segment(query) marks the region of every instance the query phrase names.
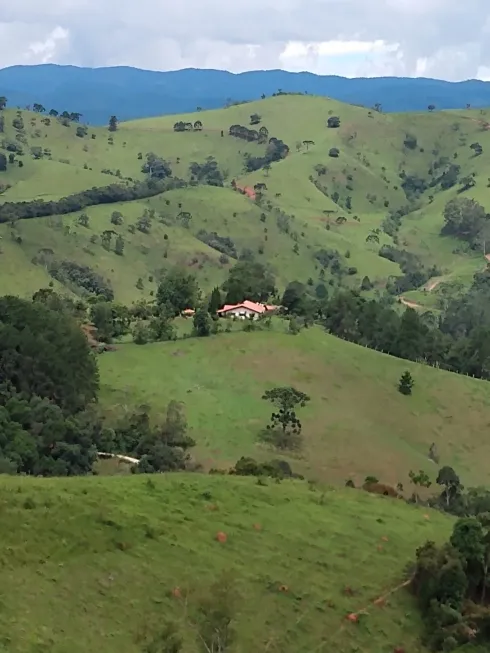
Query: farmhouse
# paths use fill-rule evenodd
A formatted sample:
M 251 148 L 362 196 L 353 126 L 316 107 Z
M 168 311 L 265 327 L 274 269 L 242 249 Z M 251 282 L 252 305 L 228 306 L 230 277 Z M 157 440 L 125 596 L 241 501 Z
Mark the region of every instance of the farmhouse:
M 237 319 L 257 319 L 262 315 L 273 313 L 275 311 L 280 307 L 277 306 L 258 303 L 246 300 L 241 303 L 234 305 L 226 305 L 221 309 L 217 311 L 218 316 L 223 317 L 231 317 Z

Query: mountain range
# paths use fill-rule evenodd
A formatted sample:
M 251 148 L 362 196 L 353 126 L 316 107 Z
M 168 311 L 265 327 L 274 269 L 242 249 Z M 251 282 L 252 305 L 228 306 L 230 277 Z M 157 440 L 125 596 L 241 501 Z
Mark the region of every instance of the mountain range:
M 143 70 L 129 67 L 86 68 L 47 64 L 34 66 L 14 66 L 0 70 L 0 94 L 8 97 L 10 106 L 26 107 L 38 101 L 49 109 L 82 113 L 84 121 L 93 124 L 105 124 L 109 116 L 115 113 L 120 120 L 195 111 L 198 107 L 204 109 L 219 108 L 231 103 L 258 99 L 263 95 L 269 96 L 280 91 L 288 93 L 297 92 L 330 97 L 347 103 L 370 106 L 380 103 L 384 112 L 422 111 L 432 104 L 438 109 L 459 109 L 470 105 L 475 108 L 490 106 L 490 83 L 477 80 L 458 82 L 421 78 L 403 78 L 389 77 L 352 79 L 336 76 L 321 76 L 306 72 L 293 73 L 281 70 L 253 71 L 236 74 L 225 71 L 205 69 L 188 69 L 164 72 Z

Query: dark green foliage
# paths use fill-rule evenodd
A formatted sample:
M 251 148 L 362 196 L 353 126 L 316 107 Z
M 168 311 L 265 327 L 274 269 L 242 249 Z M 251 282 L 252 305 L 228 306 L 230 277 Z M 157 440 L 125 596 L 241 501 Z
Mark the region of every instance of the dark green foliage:
M 135 466 L 134 471 L 138 473 L 151 473 L 163 471 L 175 471 L 185 468 L 190 458 L 188 450 L 195 446 L 195 442 L 187 433 L 187 423 L 182 404 L 172 400 L 168 405 L 165 420 L 153 427 L 147 409 L 142 408 L 123 420 L 115 429 L 114 440 L 114 446 L 118 452 L 122 452 L 140 459 L 139 465 Z
M 332 116 L 328 118 L 327 123 L 327 127 L 330 128 L 339 128 L 340 126 L 340 118 L 336 116 Z
M 204 308 L 200 308 L 195 312 L 193 320 L 194 330 L 194 334 L 199 337 L 206 337 L 211 334 L 212 326 L 212 320 L 210 315 Z
M 248 457 L 241 457 L 229 473 L 242 476 L 266 476 L 279 479 L 290 478 L 297 475 L 294 475 L 290 466 L 286 461 L 278 460 L 273 460 L 262 463 L 259 463 L 252 458 Z
M 194 162 L 190 164 L 189 169 L 192 181 L 213 186 L 222 187 L 224 184 L 224 179 L 223 174 L 219 168 L 217 161 L 210 155 L 203 164 Z
M 428 542 L 417 550 L 415 572 L 413 577 L 412 586 L 417 597 L 426 625 L 426 644 L 434 651 L 448 651 L 469 643 L 488 647 L 490 643 L 490 610 L 487 599 L 488 577 L 488 562 L 490 558 L 490 533 L 486 516 L 479 519 L 472 517 L 460 519 L 456 522 L 449 543 L 439 548 L 432 542 Z
M 268 141 L 265 156 L 257 157 L 253 156 L 248 153 L 244 154 L 245 162 L 245 167 L 247 171 L 251 172 L 270 165 L 273 161 L 279 161 L 287 156 L 289 152 L 289 147 L 281 140 L 271 136 Z M 251 142 L 256 142 L 260 144 L 266 144 L 268 137 L 268 131 L 262 128 L 258 131 L 236 124 L 229 127 L 229 135 Z
M 459 504 L 461 500 L 461 494 L 463 487 L 458 476 L 454 470 L 454 469 L 448 466 L 445 466 L 440 469 L 435 483 L 444 487 L 440 499 L 444 506 L 444 509 L 449 512 Z
M 4 472 L 48 476 L 66 476 L 90 473 L 96 457 L 96 443 L 101 431 L 100 425 L 91 412 L 81 412 L 75 415 L 66 414 L 54 401 L 35 395 L 28 397 L 27 393 L 16 393 L 8 383 L 0 385 L 0 467 Z
M 399 381 L 398 386 L 399 392 L 404 395 L 411 395 L 414 384 L 414 381 L 409 371 L 405 371 L 402 375 Z
M 340 150 L 338 148 L 334 147 L 330 149 L 328 155 L 333 158 L 338 158 L 340 154 Z
M 133 186 L 113 185 L 91 189 L 74 194 L 56 201 L 45 201 L 41 199 L 24 202 L 6 202 L 0 205 L 0 223 L 10 221 L 14 219 L 26 219 L 38 217 L 46 217 L 52 215 L 62 215 L 81 210 L 89 206 L 130 201 L 154 196 L 171 189 L 186 186 L 184 181 L 176 179 L 170 179 L 159 181 L 153 179 L 147 182 L 137 182 Z M 19 160 L 19 166 L 24 164 Z
M 87 135 L 88 131 L 88 128 L 85 126 L 81 126 L 76 128 L 76 136 L 82 138 L 83 138 Z
M 0 301 L 0 369 L 2 383 L 8 383 L 14 391 L 26 397 L 39 396 L 53 401 L 66 411 L 75 412 L 82 409 L 96 397 L 98 389 L 98 375 L 96 363 L 90 351 L 86 338 L 73 318 L 61 312 L 55 312 L 41 302 L 29 302 L 12 297 L 2 297 Z
M 398 264 L 404 274 L 401 276 L 393 277 L 389 282 L 387 286 L 387 291 L 394 295 L 398 295 L 413 289 L 418 288 L 427 282 L 430 278 L 439 275 L 439 270 L 435 266 L 428 268 L 422 265 L 418 257 L 414 254 L 405 250 L 398 249 L 390 245 L 382 245 L 378 253 L 380 256 Z
M 488 226 L 490 225 L 489 216 L 485 211 L 484 207 L 474 200 L 461 197 L 450 200 L 446 205 L 444 211 L 444 225 L 441 231 L 442 235 L 451 235 L 461 239 L 469 243 L 472 248 L 481 247 L 487 236 Z
M 169 163 L 152 152 L 146 154 L 146 163 L 142 167 L 142 172 L 149 175 L 150 179 L 157 179 L 162 180 L 172 176 L 172 171 Z
M 117 131 L 118 125 L 118 121 L 117 117 L 113 115 L 113 116 L 110 117 L 109 122 L 108 130 L 111 132 L 113 132 Z
M 235 304 L 243 301 L 247 299 L 252 301 L 261 302 L 267 301 L 271 295 L 275 294 L 275 280 L 272 274 L 264 264 L 255 261 L 239 260 L 229 272 L 228 278 L 223 285 L 223 289 L 226 293 L 225 303 L 230 304 Z
M 281 300 L 281 304 L 288 313 L 292 314 L 301 315 L 304 310 L 304 305 L 307 295 L 306 290 L 306 286 L 302 283 L 298 281 L 294 281 L 289 283 L 285 290 Z
M 373 284 L 369 278 L 368 276 L 365 276 L 362 281 L 361 284 L 361 290 L 364 291 L 368 291 L 372 289 L 373 288 Z
M 235 244 L 231 238 L 227 237 L 221 236 L 215 232 L 208 232 L 202 228 L 196 235 L 198 239 L 219 252 L 233 258 L 238 258 L 238 255 Z
M 273 439 L 269 440 L 279 448 L 295 448 L 299 445 L 302 429 L 302 425 L 296 414 L 297 409 L 305 406 L 310 401 L 310 397 L 304 393 L 292 387 L 278 387 L 264 392 L 263 399 L 270 402 L 277 408 L 277 412 L 271 413 L 270 423 L 267 427 L 266 432 Z
M 407 133 L 403 142 L 404 145 L 407 149 L 414 150 L 417 148 L 417 138 L 413 135 Z
M 51 261 L 48 268 L 50 275 L 62 283 L 71 284 L 91 294 L 102 296 L 108 301 L 114 300 L 114 293 L 108 282 L 86 265 L 80 265 L 72 261 L 65 260 L 60 262 L 56 261 Z
M 167 309 L 174 317 L 179 315 L 184 310 L 190 308 L 195 308 L 198 302 L 200 292 L 196 278 L 184 270 L 177 268 L 172 268 L 165 273 L 160 282 L 157 292 L 157 304 Z
M 123 224 L 123 214 L 118 211 L 113 211 L 111 215 L 111 223 L 115 225 L 119 225 Z
M 115 248 L 114 250 L 117 255 L 122 256 L 124 252 L 125 243 L 123 237 L 120 235 L 118 235 L 115 242 Z
M 7 170 L 7 158 L 5 154 L 1 153 L 0 154 L 0 172 L 3 172 Z
M 221 293 L 218 287 L 215 287 L 212 292 L 209 301 L 208 307 L 208 311 L 211 316 L 216 316 L 217 312 L 222 306 L 222 302 Z

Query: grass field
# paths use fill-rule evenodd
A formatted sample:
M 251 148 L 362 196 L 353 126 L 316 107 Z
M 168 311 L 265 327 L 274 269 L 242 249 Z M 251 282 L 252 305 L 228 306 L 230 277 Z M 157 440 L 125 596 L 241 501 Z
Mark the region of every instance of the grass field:
M 175 474 L 170 476 L 78 479 L 0 479 L 0 507 L 3 525 L 0 546 L 0 646 L 12 653 L 39 651 L 84 653 L 94 650 L 123 653 L 163 650 L 148 647 L 169 620 L 177 624 L 185 639 L 185 653 L 198 653 L 194 627 L 201 598 L 215 594 L 214 584 L 230 583 L 229 602 L 234 596 L 236 645 L 232 650 L 285 653 L 309 653 L 316 651 L 391 653 L 397 645 L 412 653 L 424 652 L 417 640 L 421 627 L 416 606 L 406 590 L 397 590 L 381 605 L 372 603 L 404 581 L 406 564 L 413 560 L 415 548 L 428 539 L 442 542 L 450 532 L 452 520 L 440 514 L 354 490 L 334 490 L 296 481 L 259 485 L 252 479 Z M 366 609 L 358 624 L 348 623 L 346 615 Z M 216 542 L 217 531 L 227 534 L 227 543 Z M 176 587 L 184 599 L 173 597 Z
M 52 199 L 92 187 L 143 179 L 142 160 L 150 150 L 169 161 L 175 175 L 187 179 L 189 163 L 215 157 L 225 177 L 225 188 L 191 187 L 146 201 L 88 208 L 90 229 L 79 228 L 76 214 L 55 220 L 37 219 L 21 222 L 22 242 L 7 247 L 11 228 L 0 224 L 1 249 L 0 284 L 6 291 L 27 295 L 46 283 L 47 271 L 31 262 L 40 249 L 52 248 L 57 259 L 69 259 L 90 266 L 113 284 L 117 299 L 129 303 L 155 290 L 148 278 L 176 262 L 194 268 L 205 291 L 224 279 L 228 267 L 218 263 L 220 254 L 196 238 L 200 230 L 213 231 L 234 241 L 238 254 L 246 248 L 273 267 L 281 290 L 292 279 L 317 281 L 320 270 L 313 254 L 321 248 L 332 248 L 349 257 L 349 264 L 358 271 L 348 282 L 356 287 L 366 274 L 380 288 L 392 274 L 399 274 L 399 267 L 378 256 L 379 245 L 391 243 L 391 238 L 380 232 L 380 244 L 365 242 L 372 230 L 379 229 L 389 209 L 401 207 L 407 201 L 401 185 L 400 172 L 427 178 L 429 166 L 442 157 L 461 166 L 461 177 L 474 174 L 476 185 L 464 194 L 487 205 L 490 192 L 487 181 L 490 158 L 490 132 L 482 127 L 487 111 L 441 112 L 430 114 L 384 114 L 321 97 L 283 96 L 185 116 L 168 116 L 122 123 L 114 134 L 103 128 L 88 127 L 85 137 L 77 136 L 78 125 L 63 126 L 56 120 L 22 110 L 23 130 L 13 128 L 16 111 L 6 109 L 3 145 L 22 143 L 24 167 L 9 164 L 7 172 L 0 173 L 0 183 L 9 186 L 1 196 L 2 201 L 23 201 L 37 198 Z M 440 237 L 444 204 L 458 192 L 458 186 L 446 191 L 427 190 L 419 199 L 420 209 L 403 219 L 399 244 L 420 256 L 427 265 L 437 264 L 444 274 L 466 286 L 480 265 L 479 253 L 466 253 L 455 239 Z M 259 114 L 270 135 L 285 140 L 291 153 L 268 172 L 244 173 L 244 154 L 263 155 L 266 147 L 227 135 L 231 124 L 249 125 L 252 113 Z M 116 231 L 124 237 L 126 245 L 123 258 L 105 253 L 100 244 L 100 233 L 111 226 L 108 218 L 114 209 L 123 212 L 125 221 Z M 233 178 L 242 186 L 266 183 L 262 206 L 229 190 Z M 150 237 L 127 230 L 145 208 L 154 208 L 157 213 Z M 203 124 L 203 131 L 175 133 L 172 125 L 179 120 L 194 122 L 198 118 Z M 277 226 L 278 210 L 289 215 L 289 234 Z M 181 211 L 191 212 L 193 218 L 187 230 L 176 218 Z M 331 115 L 341 118 L 340 129 L 328 129 L 325 122 Z M 478 140 L 484 153 L 476 158 L 469 146 Z M 404 143 L 409 135 L 416 138 L 416 146 L 409 148 Z M 328 156 L 332 146 L 340 150 L 338 159 Z M 14 271 L 20 264 L 25 273 L 20 281 Z M 334 223 L 339 215 L 348 218 L 344 225 Z M 145 282 L 143 290 L 134 287 L 140 278 Z M 30 155 L 41 147 L 41 159 Z M 62 225 L 54 235 L 52 224 Z
M 487 461 L 490 451 L 486 434 L 490 420 L 490 400 L 487 383 L 390 357 L 327 335 L 319 328 L 310 328 L 293 337 L 281 330 L 285 328 L 280 321 L 271 332 L 231 333 L 205 339 L 190 339 L 144 346 L 126 344 L 100 358 L 102 406 L 113 417 L 142 404 L 150 404 L 155 414 L 161 413 L 172 398 L 184 402 L 190 430 L 197 443 L 195 454 L 204 467 L 231 467 L 243 454 L 265 459 L 277 455 L 257 441 L 257 434 L 268 422 L 271 407 L 260 398 L 266 389 L 279 385 L 292 385 L 311 396 L 311 402 L 301 413 L 305 440 L 302 452 L 289 458 L 294 469 L 310 478 L 330 482 L 342 483 L 350 477 L 358 484 L 370 473 L 394 485 L 399 481 L 408 487 L 408 472 L 422 468 L 435 478 L 437 468 L 427 457 L 431 443 L 435 442 L 443 464 L 455 466 L 466 484 L 489 483 Z M 401 375 L 408 368 L 415 380 L 414 394 L 408 398 L 401 395 L 396 386 Z

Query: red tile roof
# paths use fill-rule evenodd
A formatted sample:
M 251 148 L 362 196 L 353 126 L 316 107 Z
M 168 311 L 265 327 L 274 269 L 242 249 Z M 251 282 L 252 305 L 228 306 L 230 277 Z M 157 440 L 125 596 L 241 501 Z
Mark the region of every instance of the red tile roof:
M 274 310 L 279 307 L 272 305 L 267 305 L 246 300 L 241 303 L 234 305 L 226 305 L 221 309 L 217 311 L 218 314 L 227 312 L 241 308 L 260 314 L 270 311 Z

